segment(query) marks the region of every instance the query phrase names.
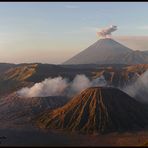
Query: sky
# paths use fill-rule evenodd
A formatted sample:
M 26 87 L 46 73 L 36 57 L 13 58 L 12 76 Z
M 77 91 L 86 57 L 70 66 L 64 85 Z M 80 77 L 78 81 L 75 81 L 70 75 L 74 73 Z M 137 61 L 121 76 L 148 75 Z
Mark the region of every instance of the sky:
M 107 27 L 111 25 L 116 25 L 118 28 L 118 30 L 114 32 L 112 36 L 114 39 L 135 50 L 148 50 L 148 2 L 0 2 L 0 62 L 19 63 L 26 63 L 39 62 L 44 63 L 59 64 L 70 58 L 74 55 L 78 53 L 86 48 L 98 40 L 96 32 L 102 28 Z

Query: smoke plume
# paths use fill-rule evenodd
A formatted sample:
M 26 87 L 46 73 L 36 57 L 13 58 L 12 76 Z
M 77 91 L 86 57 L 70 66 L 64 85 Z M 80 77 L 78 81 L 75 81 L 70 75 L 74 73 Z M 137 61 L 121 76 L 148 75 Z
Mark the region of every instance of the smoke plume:
M 97 34 L 99 37 L 100 38 L 107 38 L 111 36 L 111 33 L 117 30 L 117 26 L 111 25 L 111 26 L 103 29 L 97 32 Z
M 148 70 L 138 78 L 136 82 L 124 88 L 123 91 L 125 92 L 139 101 L 142 102 L 148 103 Z
M 38 97 L 50 96 L 54 96 L 55 94 L 57 95 L 61 95 L 61 94 L 65 89 L 68 85 L 67 80 L 62 78 L 63 77 L 57 77 L 52 79 L 50 78 L 46 79 L 43 81 L 39 83 L 34 84 L 31 88 L 26 87 L 21 89 L 22 90 L 18 91 L 18 94 L 25 97 L 35 97 L 40 96 Z
M 71 95 L 76 93 L 82 90 L 91 86 L 91 81 L 84 75 L 77 75 L 74 79 L 70 86 L 70 91 L 69 92 Z
M 72 82 L 68 82 L 68 80 L 66 78 L 58 77 L 52 79 L 52 78 L 45 79 L 45 80 L 39 83 L 34 84 L 31 88 L 26 87 L 24 88 L 23 88 L 17 92 L 18 94 L 19 95 L 23 97 L 39 97 L 54 96 L 58 96 L 63 95 L 72 96 L 77 93 L 89 87 L 94 86 L 105 86 L 107 84 L 104 78 L 105 77 L 102 77 L 95 79 L 91 81 L 84 75 L 76 75 Z

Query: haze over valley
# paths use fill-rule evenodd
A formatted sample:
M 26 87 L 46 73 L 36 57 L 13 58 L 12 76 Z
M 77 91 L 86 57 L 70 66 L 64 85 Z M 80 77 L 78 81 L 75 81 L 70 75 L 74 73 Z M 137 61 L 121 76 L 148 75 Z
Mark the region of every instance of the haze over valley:
M 59 3 L 49 2 L 39 3 L 35 2 L 19 3 L 8 3 L 0 3 L 0 19 L 4 21 L 0 24 L 1 38 L 0 43 L 1 47 L 0 52 L 0 130 L 0 146 L 100 146 L 148 146 L 148 44 L 147 15 L 148 3 L 132 3 L 123 2 L 119 3 L 99 2 L 79 2 L 57 2 Z

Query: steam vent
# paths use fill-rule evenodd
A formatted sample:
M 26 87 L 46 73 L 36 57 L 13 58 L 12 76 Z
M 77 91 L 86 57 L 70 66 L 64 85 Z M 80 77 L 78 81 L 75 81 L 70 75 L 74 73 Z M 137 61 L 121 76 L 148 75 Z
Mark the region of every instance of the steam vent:
M 72 98 L 73 99 L 64 106 L 49 112 L 48 111 L 39 117 L 37 123 L 41 128 L 45 128 L 60 129 L 71 131 L 78 131 L 82 133 L 100 133 L 117 132 L 132 131 L 144 129 L 148 124 L 148 109 L 146 105 L 139 102 L 134 99 L 118 89 L 106 87 L 92 87 L 83 91 L 79 94 Z

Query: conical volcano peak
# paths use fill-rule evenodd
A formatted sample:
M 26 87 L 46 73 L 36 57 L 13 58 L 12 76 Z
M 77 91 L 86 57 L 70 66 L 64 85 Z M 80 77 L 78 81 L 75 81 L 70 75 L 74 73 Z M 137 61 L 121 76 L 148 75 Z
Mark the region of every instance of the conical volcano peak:
M 52 111 L 47 112 L 40 116 L 37 122 L 38 125 L 43 128 L 48 128 L 61 129 L 71 131 L 77 131 L 85 133 L 97 133 L 114 132 L 127 131 L 141 129 L 147 127 L 148 123 L 148 111 L 147 106 L 144 105 L 134 99 L 123 92 L 115 88 L 103 87 L 90 87 L 92 88 L 88 88 L 72 98 L 72 100 L 62 107 L 59 108 Z
M 144 52 L 142 51 L 136 52 L 133 50 L 116 41 L 111 38 L 110 38 L 105 37 L 98 40 L 93 44 L 81 52 L 77 54 L 62 64 L 144 64 L 148 63 L 148 55 Z
M 88 93 L 87 94 L 99 93 L 100 92 L 101 93 L 105 91 L 120 91 L 122 93 L 121 91 L 116 88 L 112 87 L 90 87 L 84 90 L 79 94 L 78 95 L 84 94 Z M 91 94 L 90 96 L 92 96 Z M 96 98 L 95 97 L 95 99 L 96 99 Z
M 120 44 L 111 38 L 102 38 L 100 39 L 99 39 L 93 44 L 90 46 L 95 45 L 99 45 L 104 44 L 102 45 L 106 44 L 109 45 L 107 44 L 111 45 L 116 44 Z
M 100 38 L 102 39 L 98 39 L 97 43 L 100 42 L 106 44 L 110 44 L 110 46 L 113 45 L 117 44 L 115 45 L 118 46 L 116 45 L 120 46 L 118 45 L 123 46 L 129 50 L 131 50 L 131 49 L 120 43 L 111 38 Z
M 88 100 L 98 100 L 102 99 L 103 102 L 103 100 L 105 101 L 109 99 L 113 100 L 117 98 L 116 96 L 121 95 L 119 96 L 123 96 L 123 95 L 127 97 L 128 98 L 130 98 L 130 96 L 129 96 L 120 90 L 116 88 L 112 87 L 92 87 L 88 88 L 84 90 L 75 96 L 74 96 L 72 100 L 73 100 L 73 102 L 80 100 L 80 102 Z M 122 99 L 124 98 L 120 97 L 117 101 L 116 99 L 117 102 Z M 70 102 L 67 105 L 72 103 Z
M 121 64 L 125 63 L 124 56 L 132 52 L 133 51 L 129 48 L 125 46 L 110 38 L 102 38 L 104 39 L 100 39 L 93 44 L 87 48 L 70 59 L 65 62 L 64 64 L 116 64 L 114 63 Z
M 118 43 L 118 42 L 111 38 L 101 38 L 97 40 L 99 41 L 110 42 L 114 42 Z

